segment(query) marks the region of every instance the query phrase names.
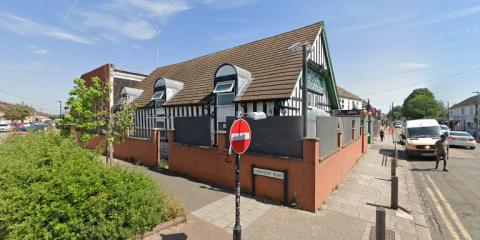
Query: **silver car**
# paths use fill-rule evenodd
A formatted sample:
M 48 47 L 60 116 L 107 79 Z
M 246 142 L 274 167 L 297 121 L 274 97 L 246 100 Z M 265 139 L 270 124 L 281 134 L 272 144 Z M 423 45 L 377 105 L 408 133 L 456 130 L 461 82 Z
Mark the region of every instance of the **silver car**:
M 470 133 L 461 131 L 449 131 L 448 134 L 448 142 L 450 146 L 455 146 L 464 147 L 468 148 L 475 149 L 476 145 L 475 139 L 474 139 Z

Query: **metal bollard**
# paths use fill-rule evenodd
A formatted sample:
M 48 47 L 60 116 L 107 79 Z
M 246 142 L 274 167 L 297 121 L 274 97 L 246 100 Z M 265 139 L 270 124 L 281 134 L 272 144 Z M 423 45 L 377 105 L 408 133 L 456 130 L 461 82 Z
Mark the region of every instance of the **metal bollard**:
M 391 181 L 391 208 L 396 210 L 397 208 L 398 210 L 398 177 L 396 176 L 392 176 Z
M 392 178 L 394 176 L 396 176 L 397 160 L 395 158 L 391 158 L 391 174 Z
M 386 214 L 385 209 L 381 207 L 377 207 L 376 210 L 376 240 L 385 240 L 386 224 L 385 217 L 386 219 Z

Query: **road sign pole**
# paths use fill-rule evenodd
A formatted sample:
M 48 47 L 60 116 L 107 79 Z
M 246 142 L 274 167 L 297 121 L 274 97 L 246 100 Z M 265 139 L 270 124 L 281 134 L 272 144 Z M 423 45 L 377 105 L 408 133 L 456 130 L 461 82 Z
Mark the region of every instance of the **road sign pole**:
M 235 196 L 235 224 L 233 230 L 233 240 L 241 240 L 241 233 L 240 212 L 240 164 L 241 156 L 237 152 L 236 157 L 236 175 L 235 179 L 236 183 Z M 236 119 L 240 119 L 240 111 L 236 111 Z M 232 141 L 230 143 L 232 146 Z
M 240 162 L 241 158 L 240 154 L 236 154 L 236 185 L 235 196 L 236 200 L 235 205 L 236 203 L 235 216 L 235 223 L 233 231 L 233 240 L 241 240 L 241 233 L 240 212 Z

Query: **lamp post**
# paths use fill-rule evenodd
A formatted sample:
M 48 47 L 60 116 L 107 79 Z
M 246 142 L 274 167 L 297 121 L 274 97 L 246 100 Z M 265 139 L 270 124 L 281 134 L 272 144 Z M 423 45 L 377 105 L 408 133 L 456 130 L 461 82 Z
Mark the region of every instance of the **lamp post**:
M 297 42 L 288 48 L 291 52 L 302 51 L 302 105 L 303 127 L 303 137 L 307 137 L 308 112 L 307 99 L 308 95 L 307 88 L 307 67 L 308 53 L 312 51 L 311 46 L 312 45 L 308 42 L 303 43 Z
M 368 103 L 367 108 L 368 118 L 367 122 L 368 124 L 368 144 L 371 144 L 372 143 L 372 139 L 371 134 L 372 136 L 371 129 L 371 110 L 370 101 L 368 98 Z
M 59 103 L 59 117 L 63 119 L 62 114 L 62 101 L 60 100 L 55 101 Z
M 472 92 L 477 94 L 477 101 L 475 105 L 475 134 L 474 134 L 476 142 L 478 142 L 479 138 L 478 133 L 479 135 L 479 121 L 480 123 L 479 115 L 480 97 L 480 91 L 474 91 L 476 92 Z

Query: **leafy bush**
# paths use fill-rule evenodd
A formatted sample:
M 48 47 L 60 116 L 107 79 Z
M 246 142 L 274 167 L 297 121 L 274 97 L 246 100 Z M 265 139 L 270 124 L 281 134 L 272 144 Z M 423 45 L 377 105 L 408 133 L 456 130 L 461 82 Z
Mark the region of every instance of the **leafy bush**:
M 139 173 L 126 171 L 118 167 L 108 168 L 101 162 L 98 153 L 86 150 L 75 145 L 71 139 L 66 139 L 53 132 L 9 137 L 0 147 L 0 239 L 125 239 L 132 238 L 137 234 L 147 231 L 157 224 L 183 214 L 183 209 L 176 200 L 165 193 L 149 178 Z

